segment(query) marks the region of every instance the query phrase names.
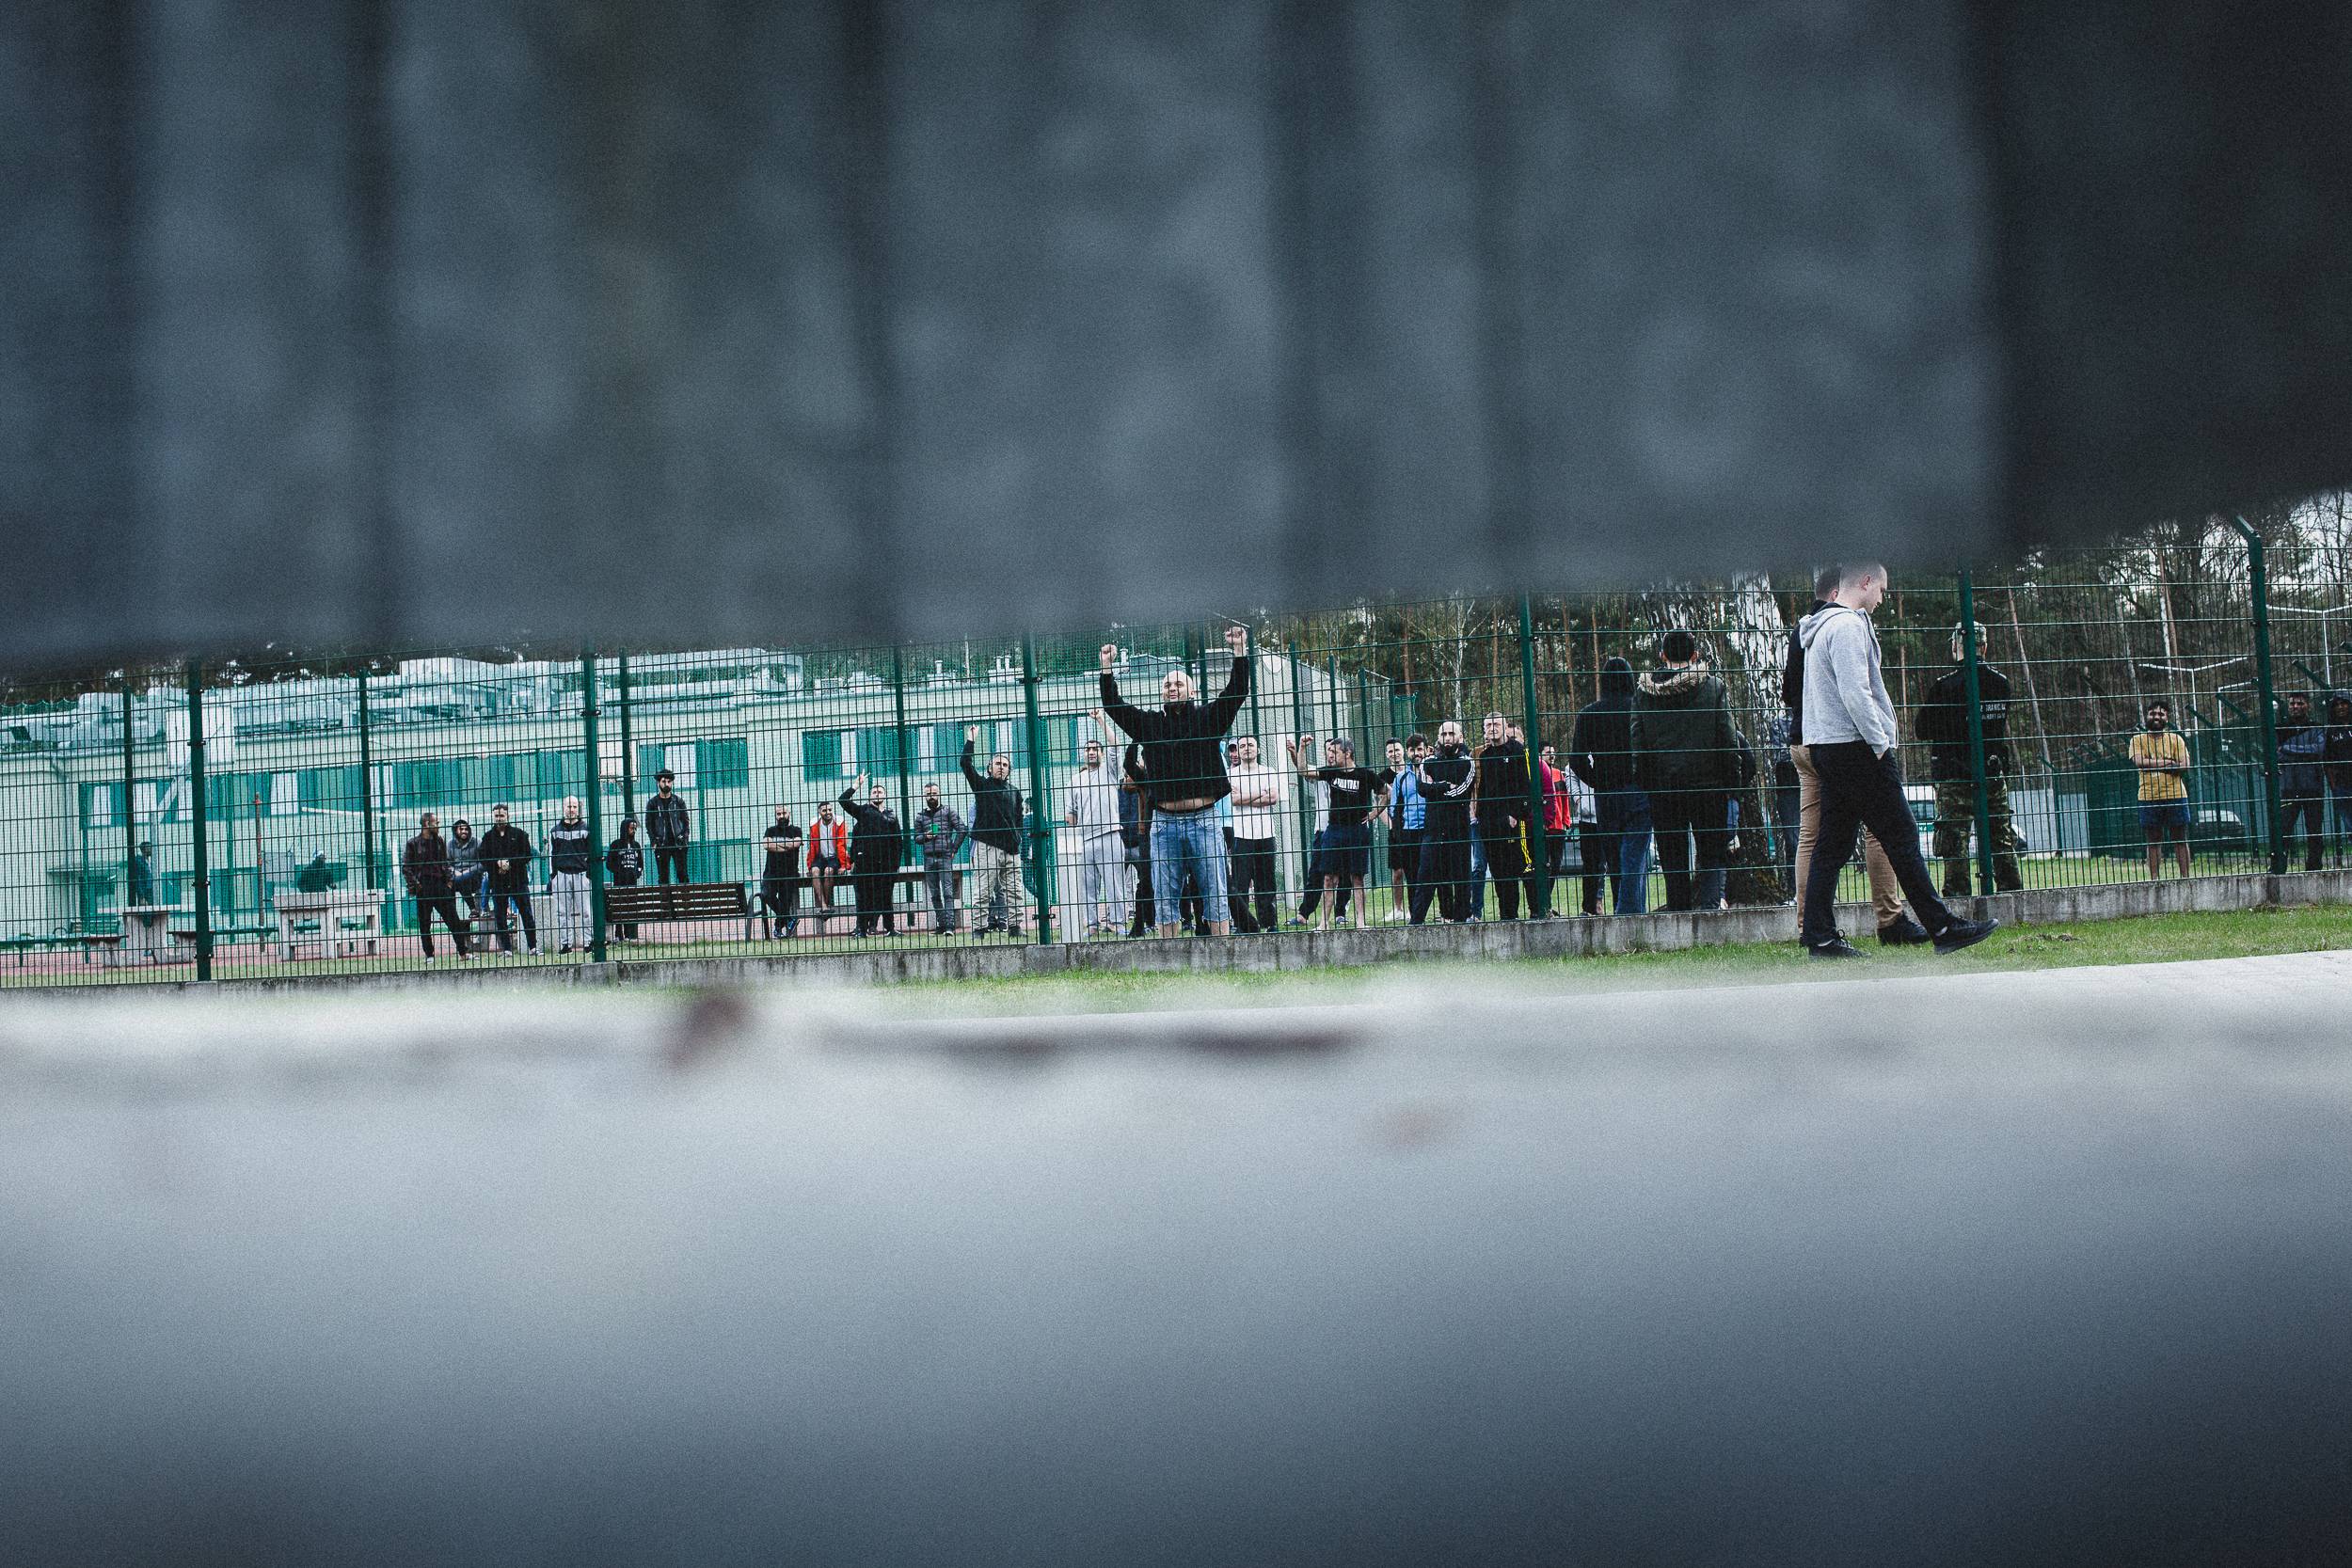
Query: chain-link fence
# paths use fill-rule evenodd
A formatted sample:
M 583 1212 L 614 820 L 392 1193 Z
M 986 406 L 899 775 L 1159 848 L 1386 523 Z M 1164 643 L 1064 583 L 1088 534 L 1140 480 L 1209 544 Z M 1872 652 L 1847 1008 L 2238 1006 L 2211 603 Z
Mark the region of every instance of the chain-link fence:
M 794 954 L 882 944 L 1104 941 L 1177 932 L 1235 938 L 1304 923 L 1384 924 L 1784 903 L 1793 898 L 1804 748 L 1783 696 L 1792 634 L 1813 605 L 1802 572 L 1605 595 L 1380 604 L 1199 626 L 1105 627 L 1094 638 L 858 648 L 564 654 L 535 650 L 223 660 L 11 688 L 0 722 L 0 984 L 295 974 L 451 963 Z M 2341 507 L 2265 520 L 2165 529 L 2114 549 L 1938 577 L 1899 573 L 1874 618 L 1922 855 L 1949 894 L 2340 863 L 2352 818 L 2352 614 Z M 1871 896 L 1870 868 L 1858 860 L 1840 892 Z

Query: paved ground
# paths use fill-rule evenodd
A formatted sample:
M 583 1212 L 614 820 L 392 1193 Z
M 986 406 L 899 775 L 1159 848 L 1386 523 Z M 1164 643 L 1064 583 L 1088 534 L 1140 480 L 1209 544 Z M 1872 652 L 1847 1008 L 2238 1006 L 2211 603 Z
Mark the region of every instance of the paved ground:
M 2343 1430 L 2352 1401 L 2352 954 L 1671 992 L 1499 991 L 1463 974 L 1382 976 L 1353 999 L 1304 1006 L 984 1020 L 910 1015 L 874 993 L 66 999 L 0 1008 L 0 1530 L 53 1560 L 1138 1561 L 2276 1561 L 2350 1530 Z

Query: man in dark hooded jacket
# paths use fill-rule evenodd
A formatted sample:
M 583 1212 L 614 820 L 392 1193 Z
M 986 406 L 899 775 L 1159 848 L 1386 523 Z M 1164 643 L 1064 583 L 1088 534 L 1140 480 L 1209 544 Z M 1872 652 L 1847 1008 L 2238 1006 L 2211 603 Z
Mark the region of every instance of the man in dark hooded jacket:
M 1615 882 L 1613 908 L 1617 914 L 1642 913 L 1646 907 L 1652 821 L 1647 799 L 1635 781 L 1630 726 L 1636 677 L 1629 661 L 1613 655 L 1604 662 L 1599 678 L 1599 698 L 1580 710 L 1573 726 L 1566 759 L 1571 771 L 1595 792 L 1596 819 L 1581 840 L 1588 863 L 1609 867 Z
M 1638 682 L 1629 724 L 1635 780 L 1647 796 L 1666 886 L 1667 910 L 1714 909 L 1721 902 L 1729 858 L 1729 805 L 1740 782 L 1739 758 L 1744 745 L 1731 722 L 1724 686 L 1698 657 L 1695 637 L 1677 627 L 1665 633 L 1659 645 L 1663 668 L 1645 673 Z M 1691 875 L 1694 842 L 1697 877 Z
M 2307 872 L 2323 868 L 2326 828 L 2325 725 L 2314 722 L 2309 695 L 2296 691 L 2286 698 L 2287 716 L 2276 727 L 2283 821 L 2280 845 L 2292 846 L 2298 819 L 2304 824 Z

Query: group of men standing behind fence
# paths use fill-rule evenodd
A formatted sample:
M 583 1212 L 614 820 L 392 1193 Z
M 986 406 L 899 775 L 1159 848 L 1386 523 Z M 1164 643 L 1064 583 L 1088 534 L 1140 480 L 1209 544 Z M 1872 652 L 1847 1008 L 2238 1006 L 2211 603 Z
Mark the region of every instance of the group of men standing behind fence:
M 1119 688 L 1116 647 L 1103 646 L 1093 730 L 1062 785 L 1060 820 L 1074 848 L 1073 937 L 1252 933 L 1282 925 L 1277 829 L 1294 785 L 1311 791 L 1317 816 L 1290 925 L 1367 923 L 1376 828 L 1385 827 L 1393 920 L 1482 919 L 1490 880 L 1503 920 L 1548 912 L 1571 851 L 1580 864 L 1583 914 L 1645 911 L 1654 853 L 1669 911 L 1721 908 L 1736 843 L 1757 780 L 1758 750 L 1736 726 L 1725 688 L 1689 629 L 1666 629 L 1650 670 L 1610 657 L 1565 746 L 1532 755 L 1523 731 L 1500 711 L 1483 715 L 1475 743 L 1456 720 L 1386 744 L 1385 768 L 1366 767 L 1346 737 L 1293 736 L 1280 768 L 1232 727 L 1253 689 L 1254 662 L 1237 626 L 1223 689 L 1206 700 L 1183 668 L 1163 674 L 1156 706 L 1132 703 Z M 1935 795 L 1931 878 L 1899 768 L 1899 735 L 1871 618 L 1887 591 L 1884 567 L 1859 562 L 1820 572 L 1812 605 L 1789 634 L 1780 692 L 1785 710 L 1761 737 L 1776 862 L 1801 909 L 1801 943 L 1816 958 L 1856 956 L 1834 921 L 1836 878 L 1858 847 L 1865 863 L 1878 942 L 1958 951 L 1992 931 L 1944 903 L 1978 892 L 1976 841 L 1987 893 L 2020 889 L 2023 844 L 2011 818 L 2008 676 L 1974 655 L 1982 628 L 1953 628 L 1950 669 L 1934 678 L 1915 716 Z M 926 783 L 921 812 L 904 825 L 865 774 L 802 827 L 782 805 L 761 841 L 760 912 L 769 937 L 797 935 L 804 889 L 821 924 L 833 915 L 835 881 L 851 882 L 859 937 L 895 933 L 900 867 L 914 860 L 934 933 L 961 932 L 967 851 L 972 936 L 1021 939 L 1036 890 L 1023 875 L 1036 831 L 1008 754 L 980 758 L 971 725 L 959 758 L 970 816 Z M 486 919 L 501 950 L 514 951 L 513 914 L 528 952 L 539 951 L 529 868 L 544 857 L 559 952 L 589 946 L 594 846 L 574 797 L 539 853 L 502 805 L 479 841 L 461 818 L 446 841 L 430 812 L 401 857 L 428 958 L 437 919 L 468 958 L 476 927 Z M 2286 837 L 2304 825 L 2309 868 L 2319 868 L 2328 794 L 2341 830 L 2352 826 L 2352 698 L 2329 693 L 2324 717 L 2296 693 L 2277 730 Z M 2186 875 L 2189 752 L 2159 699 L 2130 743 L 2152 876 L 2171 848 Z M 662 883 L 686 880 L 693 821 L 665 769 L 644 807 L 645 842 L 630 817 L 602 857 L 612 886 L 636 886 L 651 865 Z

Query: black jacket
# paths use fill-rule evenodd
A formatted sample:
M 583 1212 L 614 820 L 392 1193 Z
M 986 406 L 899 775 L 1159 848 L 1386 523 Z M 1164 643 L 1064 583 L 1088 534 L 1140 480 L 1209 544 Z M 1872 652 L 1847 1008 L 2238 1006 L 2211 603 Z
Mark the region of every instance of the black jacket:
M 1427 826 L 1444 826 L 1450 832 L 1458 834 L 1461 825 L 1467 821 L 1471 797 L 1466 786 L 1472 782 L 1475 762 L 1466 747 L 1440 747 L 1422 760 L 1421 770 Z
M 658 793 L 648 799 L 643 817 L 648 842 L 658 847 L 682 847 L 690 842 L 691 835 L 691 816 L 682 799 L 674 792 L 666 798 Z
M 1011 855 L 1020 854 L 1023 808 L 1022 792 L 1009 782 L 996 780 L 976 768 L 974 743 L 966 740 L 961 757 L 961 769 L 974 797 L 973 816 L 969 835 L 972 840 Z
M 1567 755 L 1570 770 L 1596 793 L 1617 793 L 1636 788 L 1630 729 L 1630 711 L 1636 685 L 1630 665 L 1623 657 L 1612 657 L 1605 662 L 1599 679 L 1600 696 L 1579 712 L 1573 727 Z
M 615 839 L 608 849 L 605 859 L 606 867 L 613 886 L 638 886 L 644 875 L 645 848 L 641 840 L 624 837 Z
M 2352 796 L 2352 698 L 2331 694 L 2326 705 L 2327 727 L 2323 752 L 2325 774 L 2329 790 L 2337 796 Z
M 1639 681 L 1629 720 L 1636 782 L 1647 793 L 1738 788 L 1747 768 L 1740 760 L 1746 745 L 1731 723 L 1724 687 L 1702 662 L 1677 668 L 1645 673 Z
M 863 871 L 896 870 L 903 859 L 904 832 L 895 814 L 886 807 L 878 808 L 856 801 L 854 789 L 845 790 L 838 802 L 852 822 L 850 848 L 854 868 Z
M 531 861 L 534 855 L 530 838 L 521 829 L 511 823 L 495 825 L 481 836 L 481 858 L 490 892 L 512 895 L 527 893 Z M 503 860 L 509 867 L 501 873 L 497 864 Z
M 407 841 L 402 851 L 401 869 L 405 883 L 412 896 L 420 898 L 437 898 L 451 895 L 453 891 L 448 851 L 448 841 L 437 833 L 428 835 L 421 832 Z
M 1224 690 L 1209 703 L 1185 702 L 1152 711 L 1141 710 L 1120 698 L 1115 675 L 1105 671 L 1099 675 L 1102 703 L 1105 714 L 1141 746 L 1143 773 L 1140 783 L 1154 808 L 1172 800 L 1214 800 L 1231 794 L 1221 742 L 1251 690 L 1253 660 L 1247 657 L 1235 659 Z
M 586 874 L 591 870 L 595 856 L 593 842 L 586 820 L 574 822 L 559 822 L 549 830 L 546 845 L 550 874 Z
M 1530 814 L 1532 782 L 1527 749 L 1523 742 L 1507 739 L 1484 746 L 1477 751 L 1478 773 L 1474 793 L 1482 827 L 1525 823 Z
M 1915 718 L 1915 733 L 1931 746 L 1931 777 L 1936 783 L 1972 783 L 1974 771 L 1969 753 L 1969 728 L 1965 667 L 1956 666 L 1931 683 Z M 1979 664 L 1979 690 L 1988 774 L 2008 774 L 2011 761 L 2007 728 L 2011 688 L 2004 673 L 1990 665 Z

